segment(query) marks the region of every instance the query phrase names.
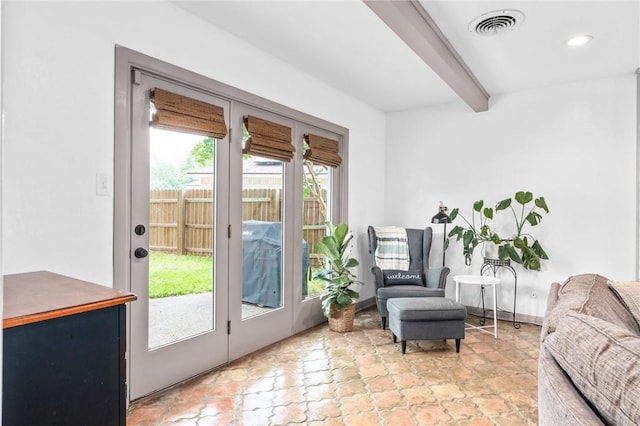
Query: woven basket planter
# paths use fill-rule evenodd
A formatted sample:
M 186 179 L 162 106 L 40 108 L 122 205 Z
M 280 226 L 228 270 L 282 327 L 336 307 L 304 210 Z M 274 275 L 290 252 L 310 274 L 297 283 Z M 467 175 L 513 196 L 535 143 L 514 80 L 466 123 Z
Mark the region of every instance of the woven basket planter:
M 330 309 L 330 314 L 328 318 L 329 328 L 331 331 L 338 332 L 351 332 L 353 329 L 355 309 L 355 304 L 352 304 L 347 307 L 340 310 L 336 310 L 333 304 Z

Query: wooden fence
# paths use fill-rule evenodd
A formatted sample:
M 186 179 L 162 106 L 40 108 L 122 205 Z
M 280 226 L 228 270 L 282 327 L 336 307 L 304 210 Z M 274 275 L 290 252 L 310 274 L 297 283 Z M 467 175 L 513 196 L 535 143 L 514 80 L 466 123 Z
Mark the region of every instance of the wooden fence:
M 150 228 L 149 232 L 150 249 L 182 254 L 188 254 L 208 256 L 212 254 L 214 204 L 213 189 L 187 189 L 183 190 L 154 190 L 150 192 Z M 266 188 L 268 189 L 245 189 L 242 196 L 243 208 L 243 221 L 252 220 L 275 222 L 281 221 L 281 189 Z M 318 257 L 315 253 L 314 246 L 325 235 L 324 216 L 317 200 L 310 198 L 304 200 L 303 213 L 303 238 L 309 244 L 312 261 L 316 266 Z

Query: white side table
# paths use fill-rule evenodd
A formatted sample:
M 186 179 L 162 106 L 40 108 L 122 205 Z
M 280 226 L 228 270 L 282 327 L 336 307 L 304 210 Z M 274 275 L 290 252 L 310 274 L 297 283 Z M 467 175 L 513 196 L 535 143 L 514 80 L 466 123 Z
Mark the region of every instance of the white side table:
M 474 275 L 454 275 L 453 279 L 455 283 L 455 298 L 456 302 L 460 303 L 460 293 L 459 288 L 460 284 L 481 286 L 481 289 L 484 290 L 484 286 L 490 285 L 492 288 L 493 302 L 493 326 L 475 326 L 467 323 L 469 329 L 477 329 L 486 333 L 493 334 L 494 338 L 497 338 L 497 308 L 496 285 L 500 283 L 499 279 L 495 277 Z M 493 333 L 486 330 L 488 328 L 493 328 Z

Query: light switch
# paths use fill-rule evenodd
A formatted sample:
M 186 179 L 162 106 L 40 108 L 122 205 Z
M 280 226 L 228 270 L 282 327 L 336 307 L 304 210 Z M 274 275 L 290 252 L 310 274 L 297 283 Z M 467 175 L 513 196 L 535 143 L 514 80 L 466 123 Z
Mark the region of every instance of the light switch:
M 96 173 L 96 195 L 101 196 L 108 196 L 112 195 L 112 178 L 110 174 L 106 173 Z

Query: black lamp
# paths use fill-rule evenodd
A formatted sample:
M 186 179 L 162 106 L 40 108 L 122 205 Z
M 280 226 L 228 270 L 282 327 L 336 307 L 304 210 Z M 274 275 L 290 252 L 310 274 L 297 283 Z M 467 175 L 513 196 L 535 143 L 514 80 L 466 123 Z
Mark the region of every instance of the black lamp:
M 431 218 L 431 223 L 440 223 L 444 224 L 443 239 L 443 268 L 445 265 L 446 243 L 446 224 L 451 222 L 451 220 L 447 213 L 448 208 L 440 201 L 439 212 Z

